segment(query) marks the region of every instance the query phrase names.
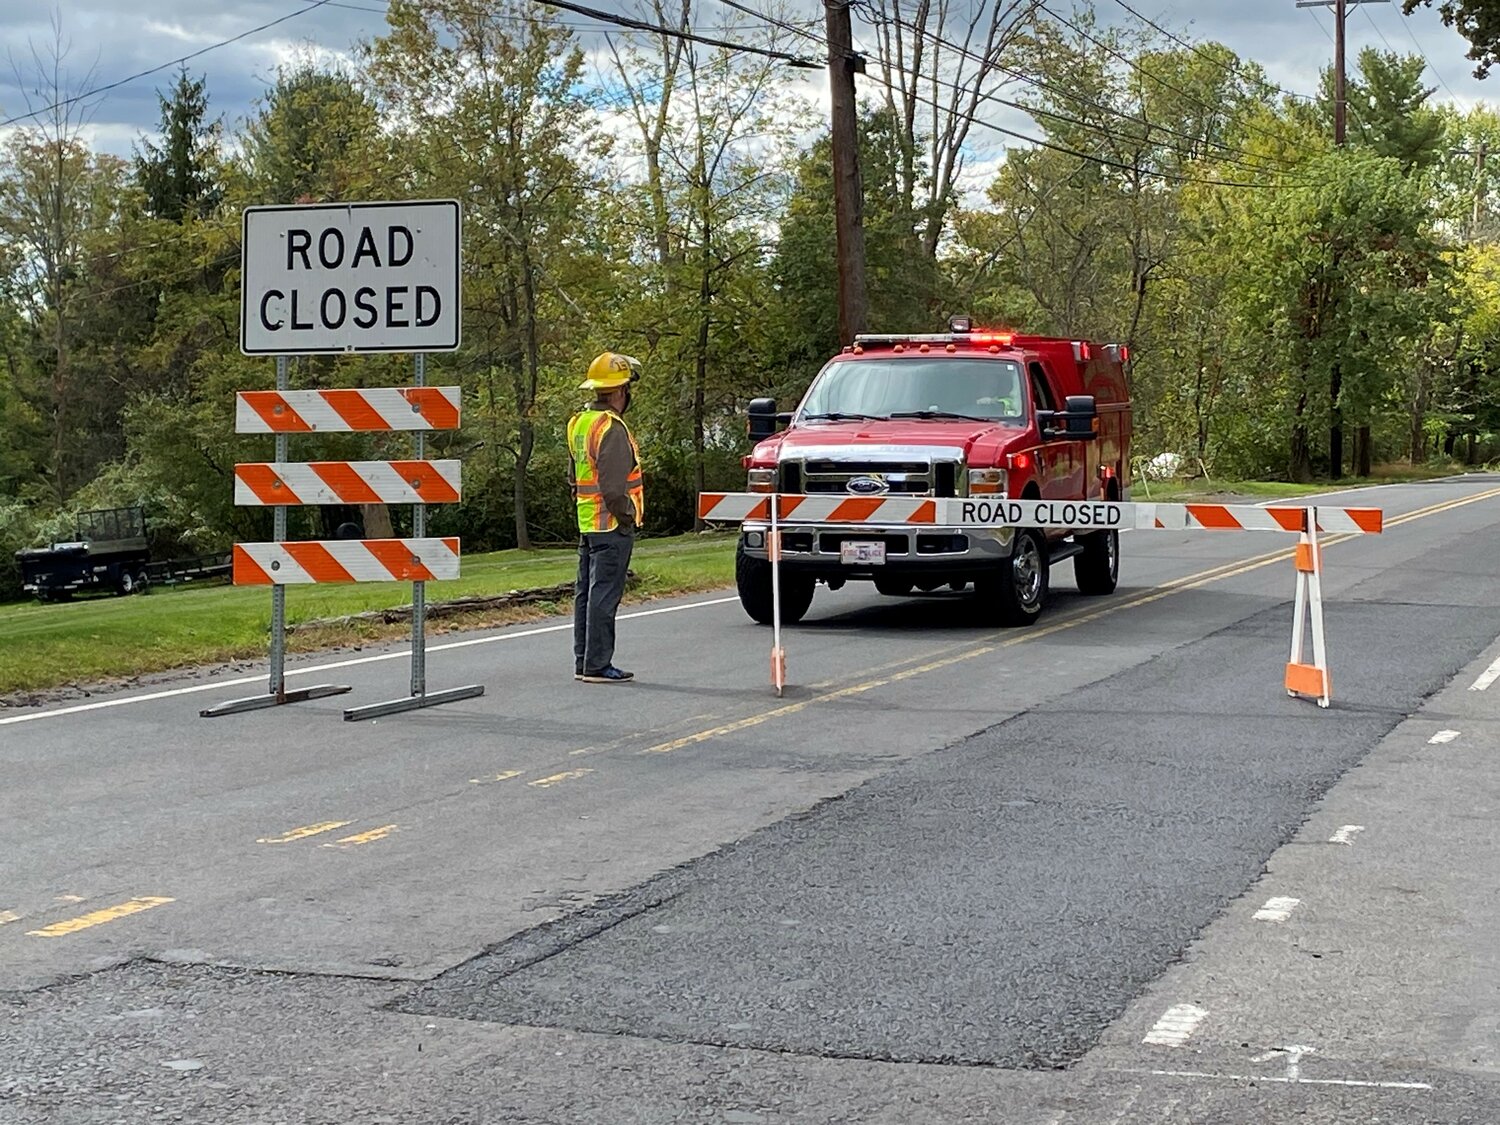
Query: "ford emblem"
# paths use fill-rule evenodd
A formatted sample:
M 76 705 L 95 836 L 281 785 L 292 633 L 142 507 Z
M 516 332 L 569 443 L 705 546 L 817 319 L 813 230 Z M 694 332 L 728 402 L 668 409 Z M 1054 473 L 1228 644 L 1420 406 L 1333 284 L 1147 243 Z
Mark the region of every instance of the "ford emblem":
M 867 496 L 883 494 L 889 491 L 889 486 L 887 482 L 877 477 L 869 476 L 860 476 L 850 479 L 846 484 L 846 491 L 853 494 Z

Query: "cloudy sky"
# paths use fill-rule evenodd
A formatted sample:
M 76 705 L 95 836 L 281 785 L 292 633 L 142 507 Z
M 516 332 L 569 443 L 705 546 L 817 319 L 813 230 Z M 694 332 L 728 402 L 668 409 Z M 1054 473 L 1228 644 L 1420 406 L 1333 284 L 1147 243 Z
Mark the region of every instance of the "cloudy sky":
M 65 53 L 61 83 L 67 93 L 114 87 L 88 103 L 89 137 L 98 148 L 128 156 L 134 139 L 157 124 L 156 89 L 170 83 L 176 58 L 203 51 L 187 63 L 192 73 L 207 75 L 212 108 L 232 125 L 248 114 L 280 64 L 308 54 L 329 57 L 346 54 L 359 39 L 377 36 L 384 30 L 383 0 L 240 0 L 232 5 L 209 0 L 13 0 L 0 0 L 0 40 L 8 57 L 0 60 L 0 130 L 10 121 L 53 100 L 48 91 L 36 91 L 36 59 L 50 61 L 59 26 Z M 1295 0 L 1129 0 L 1139 13 L 1192 40 L 1216 39 L 1264 65 L 1273 79 L 1292 92 L 1312 92 L 1319 69 L 1332 58 L 1332 9 L 1298 9 Z M 1464 40 L 1443 25 L 1435 12 L 1423 9 L 1408 18 L 1399 13 L 1400 0 L 1352 8 L 1349 21 L 1351 59 L 1366 45 L 1406 52 L 1422 51 L 1430 61 L 1427 82 L 1438 88 L 1434 100 L 1500 103 L 1500 73 L 1482 82 L 1473 78 Z M 698 24 L 706 27 L 744 17 L 709 0 L 702 0 Z M 1126 22 L 1133 20 L 1115 0 L 1097 0 L 1101 17 Z M 622 0 L 593 0 L 593 7 L 622 11 Z M 158 73 L 123 81 L 166 63 Z M 580 16 L 574 22 L 582 31 L 591 24 Z M 1059 11 L 1071 7 L 1070 0 L 1058 0 Z

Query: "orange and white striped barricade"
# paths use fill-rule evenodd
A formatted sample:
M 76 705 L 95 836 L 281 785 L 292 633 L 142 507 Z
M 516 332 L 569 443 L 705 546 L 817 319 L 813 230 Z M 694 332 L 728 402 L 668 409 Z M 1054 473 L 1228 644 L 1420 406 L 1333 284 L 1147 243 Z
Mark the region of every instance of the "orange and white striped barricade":
M 200 713 L 215 716 L 346 692 L 351 689 L 327 685 L 290 692 L 285 689 L 285 590 L 288 585 L 393 581 L 412 582 L 411 685 L 409 697 L 345 710 L 345 720 L 372 718 L 483 695 L 482 684 L 432 692 L 427 689 L 425 658 L 425 582 L 458 578 L 460 571 L 459 539 L 426 535 L 426 505 L 461 500 L 461 464 L 456 460 L 426 460 L 425 433 L 460 428 L 460 388 L 425 386 L 425 354 L 415 354 L 415 387 L 289 391 L 284 357 L 278 357 L 277 390 L 240 392 L 236 402 L 236 431 L 242 433 L 270 433 L 276 435 L 276 461 L 235 465 L 235 504 L 274 508 L 273 542 L 236 544 L 233 555 L 233 583 L 271 587 L 273 600 L 270 689 L 267 695 L 229 702 Z M 286 510 L 293 505 L 405 503 L 413 504 L 413 535 L 409 538 L 286 542 Z M 407 432 L 414 434 L 414 457 L 408 461 L 291 462 L 287 456 L 288 435 L 328 432 L 362 433 Z
M 1298 534 L 1296 608 L 1291 655 L 1283 681 L 1289 695 L 1314 697 L 1322 707 L 1330 706 L 1331 690 L 1322 613 L 1320 532 L 1379 534 L 1383 529 L 1382 509 L 1284 505 L 1267 507 L 1214 504 L 1179 504 L 1103 501 L 1012 500 L 1004 498 L 853 497 L 756 493 L 704 493 L 699 496 L 698 515 L 707 522 L 770 523 L 774 630 L 772 656 L 773 685 L 780 696 L 785 684 L 785 656 L 779 630 L 779 580 L 781 525 L 792 519 L 814 523 L 843 523 L 882 526 L 924 525 L 986 528 L 1029 527 L 1077 530 L 1262 531 Z M 1312 664 L 1303 662 L 1306 632 L 1311 632 Z

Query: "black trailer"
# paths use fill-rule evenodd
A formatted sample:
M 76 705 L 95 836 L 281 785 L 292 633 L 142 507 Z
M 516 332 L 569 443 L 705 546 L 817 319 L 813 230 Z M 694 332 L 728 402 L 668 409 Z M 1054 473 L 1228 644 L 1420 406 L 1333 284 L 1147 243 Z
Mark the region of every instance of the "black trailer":
M 84 512 L 78 516 L 75 539 L 46 547 L 21 550 L 16 555 L 20 567 L 23 589 L 44 601 L 62 600 L 79 591 L 105 591 L 121 594 L 143 593 L 147 588 L 149 556 L 144 509 L 137 507 Z

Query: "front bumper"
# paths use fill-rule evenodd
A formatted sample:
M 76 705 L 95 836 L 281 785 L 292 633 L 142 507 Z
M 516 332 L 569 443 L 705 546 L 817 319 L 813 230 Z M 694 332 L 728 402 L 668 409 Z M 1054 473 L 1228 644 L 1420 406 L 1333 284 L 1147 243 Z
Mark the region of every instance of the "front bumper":
M 829 577 L 868 578 L 883 574 L 935 575 L 986 572 L 1011 555 L 1014 542 L 1014 528 L 945 527 L 925 525 L 864 525 L 844 523 L 788 523 L 782 525 L 782 567 Z M 886 544 L 886 563 L 877 565 L 852 565 L 841 562 L 841 542 L 881 540 Z M 741 548 L 751 558 L 766 559 L 765 535 L 770 525 L 765 522 L 746 522 L 741 528 Z

